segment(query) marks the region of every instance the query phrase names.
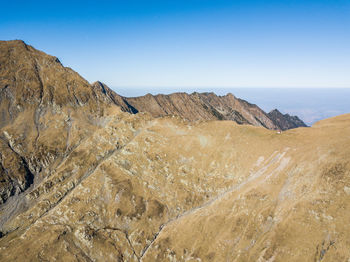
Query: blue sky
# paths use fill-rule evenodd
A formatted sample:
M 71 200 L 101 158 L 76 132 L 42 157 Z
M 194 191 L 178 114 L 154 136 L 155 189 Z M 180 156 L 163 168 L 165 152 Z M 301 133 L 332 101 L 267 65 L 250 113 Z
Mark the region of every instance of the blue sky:
M 71 67 L 91 82 L 99 80 L 116 89 L 120 87 L 155 88 L 159 87 L 174 90 L 186 88 L 259 87 L 350 87 L 350 0 L 321 0 L 239 1 L 209 0 L 146 1 L 126 0 L 124 1 L 57 1 L 53 4 L 48 1 L 3 1 L 1 5 L 2 10 L 6 10 L 0 18 L 0 36 L 1 40 L 21 39 L 37 48 L 60 58 L 64 65 Z

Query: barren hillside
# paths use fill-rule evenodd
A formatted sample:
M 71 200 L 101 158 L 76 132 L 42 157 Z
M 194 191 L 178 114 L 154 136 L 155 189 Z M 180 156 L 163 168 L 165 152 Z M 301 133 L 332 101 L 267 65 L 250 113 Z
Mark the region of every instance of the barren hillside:
M 350 215 L 350 115 L 344 115 L 322 121 L 309 128 L 297 128 L 279 134 L 275 131 L 250 125 L 239 125 L 232 121 L 213 121 L 191 122 L 177 116 L 154 117 L 147 113 L 129 114 L 116 105 L 116 99 L 96 85 L 90 85 L 75 72 L 62 66 L 57 59 L 36 50 L 20 41 L 0 42 L 1 129 L 0 174 L 1 205 L 0 210 L 0 261 L 323 261 L 349 261 L 350 232 L 348 226 Z

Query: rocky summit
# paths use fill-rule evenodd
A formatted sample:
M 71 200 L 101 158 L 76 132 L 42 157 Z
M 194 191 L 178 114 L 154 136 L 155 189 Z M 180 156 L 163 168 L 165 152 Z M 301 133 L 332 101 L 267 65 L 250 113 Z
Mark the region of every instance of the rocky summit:
M 74 71 L 63 66 L 56 57 L 47 55 L 20 41 L 1 41 L 0 46 L 0 201 L 0 261 L 261 261 L 350 261 L 350 231 L 348 227 L 350 216 L 350 114 L 321 121 L 308 128 L 295 128 L 281 133 L 271 129 L 281 121 L 273 120 L 257 108 L 230 95 L 218 97 L 213 94 L 179 94 L 125 99 L 99 83 L 91 85 Z M 251 117 L 254 110 L 261 116 L 255 116 L 256 126 Z M 218 121 L 213 112 L 218 112 L 224 121 Z
M 275 109 L 268 113 L 269 118 L 271 119 L 275 126 L 276 126 L 281 130 L 286 130 L 295 128 L 300 127 L 307 127 L 307 126 L 299 117 L 295 116 L 291 116 L 288 114 L 283 114 L 279 111 L 276 109 Z

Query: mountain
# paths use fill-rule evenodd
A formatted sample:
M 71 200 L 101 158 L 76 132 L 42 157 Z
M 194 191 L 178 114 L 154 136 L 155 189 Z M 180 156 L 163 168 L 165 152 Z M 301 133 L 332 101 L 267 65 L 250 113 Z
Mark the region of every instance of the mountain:
M 307 125 L 300 119 L 296 116 L 291 116 L 288 114 L 283 114 L 279 111 L 276 109 L 275 109 L 268 113 L 269 118 L 271 119 L 275 126 L 282 130 L 286 130 L 299 127 L 307 127 Z
M 22 192 L 38 180 L 38 182 L 51 171 L 46 168 L 56 166 L 89 134 L 96 128 L 96 124 L 108 108 L 108 104 L 104 99 L 104 95 L 92 88 L 88 82 L 71 69 L 63 67 L 57 58 L 36 50 L 22 41 L 0 41 L 0 112 L 0 143 L 1 149 L 0 162 L 0 203 L 4 203 L 9 197 Z
M 350 113 L 321 121 L 309 128 L 291 129 L 279 134 L 266 128 L 249 125 L 239 125 L 233 121 L 189 121 L 177 116 L 154 117 L 148 113 L 133 114 L 129 102 L 124 104 L 124 112 L 116 103 L 125 103 L 102 86 L 91 85 L 69 68 L 63 67 L 56 58 L 40 52 L 20 41 L 0 42 L 1 177 L 0 184 L 3 199 L 0 208 L 0 261 L 314 261 L 346 261 L 350 258 L 348 222 L 350 218 Z
M 237 98 L 230 93 L 224 96 L 218 96 L 213 93 L 199 93 L 195 92 L 191 94 L 183 93 L 175 93 L 168 95 L 154 95 L 148 94 L 144 96 L 136 97 L 123 97 L 114 93 L 108 86 L 100 82 L 96 82 L 92 85 L 102 90 L 113 100 L 115 104 L 121 107 L 123 111 L 132 113 L 143 112 L 148 112 L 154 117 L 161 117 L 171 115 L 181 116 L 180 117 L 189 121 L 226 120 L 230 120 L 240 124 L 248 124 L 256 126 L 260 126 L 274 130 L 278 129 L 285 130 L 298 127 L 306 127 L 305 123 L 296 116 L 282 115 L 281 112 L 278 116 L 271 111 L 268 115 L 261 109 L 257 105 L 251 104 L 244 100 Z
M 139 112 L 138 110 L 128 103 L 128 99 L 119 95 L 112 90 L 106 85 L 101 82 L 98 81 L 92 84 L 93 88 L 102 94 L 104 94 L 104 98 L 106 102 L 112 103 L 116 105 L 121 108 L 122 111 L 130 113 L 135 114 Z
M 207 120 L 231 120 L 241 124 L 249 124 L 259 126 L 263 126 L 273 130 L 274 126 L 272 122 L 261 109 L 254 105 L 250 104 L 245 101 L 236 98 L 231 94 L 224 96 L 218 96 L 213 93 L 198 93 L 196 92 L 191 94 L 183 93 L 176 93 L 168 95 L 159 95 L 153 96 L 149 94 L 145 96 L 131 98 L 127 98 L 128 102 L 139 111 L 144 112 L 149 112 L 154 117 L 159 117 L 167 115 L 177 115 L 190 121 Z

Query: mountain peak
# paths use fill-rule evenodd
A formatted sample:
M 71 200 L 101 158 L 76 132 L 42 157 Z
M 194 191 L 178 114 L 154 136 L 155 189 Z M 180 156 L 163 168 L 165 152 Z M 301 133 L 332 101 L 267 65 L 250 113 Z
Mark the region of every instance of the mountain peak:
M 0 40 L 0 43 L 4 44 L 4 43 L 8 45 L 15 46 L 28 46 L 25 42 L 25 41 L 19 39 L 15 39 L 13 40 L 7 40 L 9 41 Z
M 269 114 L 282 114 L 278 109 L 274 109 L 270 111 Z
M 307 126 L 299 117 L 295 116 L 291 116 L 288 114 L 283 114 L 277 109 L 271 110 L 268 114 L 269 117 L 278 128 L 278 129 L 285 130 L 300 127 L 307 127 Z
M 108 88 L 105 84 L 99 81 L 96 81 L 91 85 L 101 91 L 103 94 L 107 94 L 107 92 L 106 88 Z
M 236 97 L 231 93 L 227 93 L 225 96 L 229 98 L 231 98 L 235 99 Z

